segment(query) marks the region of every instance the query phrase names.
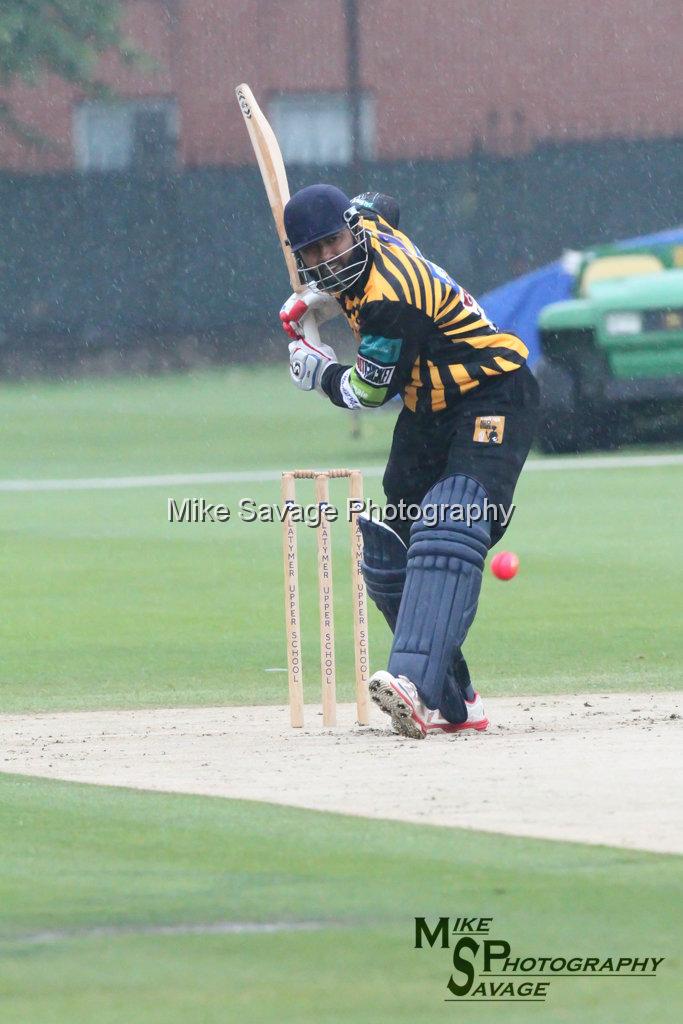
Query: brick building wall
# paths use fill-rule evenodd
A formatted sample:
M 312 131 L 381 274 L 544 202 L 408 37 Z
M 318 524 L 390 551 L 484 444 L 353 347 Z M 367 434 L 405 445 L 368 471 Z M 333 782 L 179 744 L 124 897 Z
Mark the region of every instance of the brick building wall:
M 357 0 L 360 13 L 360 75 L 363 88 L 375 99 L 375 154 L 378 159 L 446 158 L 468 152 L 478 141 L 493 152 L 522 152 L 536 140 L 673 137 L 683 135 L 680 84 L 671 70 L 679 66 L 683 16 L 680 0 L 661 0 L 648 12 L 632 0 L 575 0 L 570 6 L 561 0 L 423 0 L 415 5 L 402 0 Z M 126 98 L 175 97 L 180 115 L 178 166 L 245 165 L 253 160 L 234 97 L 234 85 L 248 80 L 263 105 L 280 93 L 304 91 L 343 91 L 345 83 L 344 0 L 127 0 L 124 25 L 131 39 L 154 58 L 159 68 L 151 72 L 130 71 L 109 58 L 103 62 L 104 76 Z M 8 93 L 17 115 L 54 140 L 56 149 L 31 149 L 0 129 L 0 167 L 33 173 L 74 167 L 73 108 L 83 98 L 71 87 L 50 78 L 34 89 L 19 85 Z

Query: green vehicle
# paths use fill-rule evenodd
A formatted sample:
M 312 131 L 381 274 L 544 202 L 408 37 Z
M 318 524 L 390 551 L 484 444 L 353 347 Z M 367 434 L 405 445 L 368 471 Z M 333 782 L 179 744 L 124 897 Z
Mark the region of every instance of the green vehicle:
M 602 247 L 581 255 L 575 281 L 574 298 L 544 307 L 539 318 L 541 357 L 534 368 L 541 387 L 541 419 L 537 443 L 545 452 L 573 452 L 610 447 L 628 440 L 679 436 L 683 422 L 683 244 L 629 249 Z

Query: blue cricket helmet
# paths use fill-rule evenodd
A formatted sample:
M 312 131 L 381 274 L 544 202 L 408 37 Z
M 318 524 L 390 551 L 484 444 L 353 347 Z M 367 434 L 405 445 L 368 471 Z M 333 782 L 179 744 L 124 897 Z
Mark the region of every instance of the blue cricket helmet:
M 339 188 L 326 184 L 317 184 L 303 188 L 296 192 L 287 203 L 284 210 L 284 222 L 287 235 L 292 251 L 296 253 L 301 249 L 348 226 L 348 222 L 345 216 L 352 205 L 350 198 Z

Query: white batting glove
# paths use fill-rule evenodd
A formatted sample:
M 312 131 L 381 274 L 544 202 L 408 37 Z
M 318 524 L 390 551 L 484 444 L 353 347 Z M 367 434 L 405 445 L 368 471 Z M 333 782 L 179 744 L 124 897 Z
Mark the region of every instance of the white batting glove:
M 301 322 L 309 314 L 318 326 L 342 312 L 337 301 L 331 296 L 309 285 L 303 291 L 291 294 L 282 307 L 279 314 L 283 329 L 294 342 L 305 336 L 305 324 Z
M 314 348 L 304 340 L 298 340 L 289 344 L 290 377 L 295 386 L 304 391 L 318 390 L 322 393 L 321 382 L 323 373 L 327 366 L 336 361 L 335 353 L 330 347 L 320 343 Z

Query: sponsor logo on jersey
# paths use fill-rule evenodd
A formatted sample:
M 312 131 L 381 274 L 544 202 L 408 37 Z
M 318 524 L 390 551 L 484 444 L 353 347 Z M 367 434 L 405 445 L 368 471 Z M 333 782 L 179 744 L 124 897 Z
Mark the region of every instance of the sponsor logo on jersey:
M 493 444 L 501 444 L 503 440 L 505 425 L 505 416 L 480 416 L 475 419 L 475 423 L 473 437 L 473 441 L 478 443 Z
M 356 369 L 359 376 L 366 382 L 375 386 L 387 386 L 392 378 L 394 372 L 395 366 L 382 366 L 371 361 L 358 354 L 356 361 Z

